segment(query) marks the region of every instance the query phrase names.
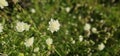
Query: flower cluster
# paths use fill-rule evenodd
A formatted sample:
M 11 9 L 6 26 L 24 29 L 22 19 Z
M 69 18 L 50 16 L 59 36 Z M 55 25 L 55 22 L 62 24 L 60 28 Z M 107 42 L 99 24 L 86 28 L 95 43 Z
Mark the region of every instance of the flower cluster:
M 84 27 L 85 32 L 86 31 L 89 31 L 91 29 L 91 25 L 87 23 L 86 23 Z
M 8 2 L 5 0 L 0 0 L 0 6 L 2 10 L 4 7 L 4 6 L 8 6 Z
M 46 43 L 48 46 L 52 46 L 51 45 L 53 42 L 54 41 L 50 38 L 49 37 L 46 41 Z
M 98 50 L 100 50 L 100 51 L 104 49 L 105 47 L 106 46 L 102 43 L 98 45 Z
M 27 31 L 28 31 L 30 27 L 31 26 L 26 23 L 22 22 L 17 22 L 16 26 L 16 30 L 19 32 L 23 32 L 24 30 Z
M 30 37 L 32 38 L 27 39 L 24 44 L 25 44 L 26 47 L 29 47 L 33 45 L 34 41 L 34 37 Z
M 59 30 L 60 28 L 60 24 L 58 20 L 55 20 L 51 19 L 51 21 L 49 23 L 48 31 L 49 29 L 52 33 Z

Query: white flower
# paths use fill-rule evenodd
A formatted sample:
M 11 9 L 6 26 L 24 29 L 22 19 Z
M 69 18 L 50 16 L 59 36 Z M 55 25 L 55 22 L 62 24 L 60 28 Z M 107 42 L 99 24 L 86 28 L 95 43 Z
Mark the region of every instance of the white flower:
M 80 14 L 78 17 L 78 18 L 80 21 L 82 17 L 81 16 Z
M 35 47 L 37 48 L 34 48 L 34 52 L 38 52 L 39 51 L 39 47 Z
M 92 18 L 89 20 L 92 22 L 95 20 Z
M 4 45 L 7 43 L 4 41 L 2 41 L 1 44 Z
M 0 33 L 3 32 L 3 27 L 1 23 L 0 24 Z
M 35 13 L 36 12 L 34 8 L 32 8 L 31 11 L 33 13 Z
M 2 10 L 4 7 L 4 6 L 8 6 L 8 2 L 5 0 L 0 0 L 0 6 Z
M 89 31 L 91 27 L 91 25 L 87 23 L 86 23 L 84 27 L 85 32 L 86 31 Z
M 100 20 L 100 23 L 104 24 L 106 22 L 104 20 Z
M 98 50 L 100 50 L 100 51 L 104 49 L 105 47 L 106 46 L 102 43 L 98 45 Z
M 67 13 L 68 12 L 70 11 L 70 7 L 67 7 L 65 8 Z
M 93 33 L 97 33 L 97 29 L 94 27 L 93 26 L 92 31 Z
M 25 30 L 24 27 L 24 22 L 17 22 L 16 26 L 16 30 L 19 32 L 23 32 Z
M 82 42 L 83 40 L 83 36 L 81 34 L 79 37 L 79 41 Z
M 29 25 L 26 23 L 24 23 L 24 27 L 26 31 L 29 31 L 30 25 Z
M 53 42 L 54 41 L 50 38 L 49 37 L 46 41 L 46 43 L 49 47 Z
M 49 21 L 49 26 L 48 30 L 50 30 L 53 34 L 54 31 L 58 31 L 60 27 L 60 24 L 58 20 L 55 20 L 51 19 L 50 23 Z
M 19 19 L 20 17 L 20 15 L 15 15 L 17 16 L 15 17 Z
M 30 37 L 32 38 L 27 39 L 24 44 L 25 44 L 26 47 L 29 47 L 33 45 L 34 41 L 34 37 Z
M 22 22 L 17 22 L 16 26 L 16 30 L 19 32 L 23 32 L 24 30 L 28 31 L 30 27 L 31 26 L 26 23 Z
M 72 44 L 75 44 L 75 40 L 72 40 Z

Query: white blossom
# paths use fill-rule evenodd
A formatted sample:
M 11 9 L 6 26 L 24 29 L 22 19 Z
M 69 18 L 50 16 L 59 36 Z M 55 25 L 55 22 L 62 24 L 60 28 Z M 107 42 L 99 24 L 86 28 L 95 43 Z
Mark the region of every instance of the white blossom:
M 79 41 L 82 42 L 83 40 L 83 36 L 81 34 L 79 37 Z
M 26 23 L 22 22 L 17 22 L 16 26 L 16 30 L 19 32 L 23 32 L 24 30 L 28 31 L 30 27 L 31 26 Z
M 0 6 L 2 10 L 4 7 L 4 6 L 8 6 L 8 2 L 5 0 L 0 0 Z
M 85 32 L 86 31 L 89 31 L 91 27 L 91 25 L 87 23 L 86 23 L 84 27 Z
M 32 13 L 35 13 L 36 11 L 33 7 L 31 10 Z
M 0 22 L 0 33 L 3 32 L 3 26 Z
M 100 50 L 100 51 L 104 49 L 105 47 L 106 46 L 102 43 L 98 45 L 98 50 Z
M 82 17 L 81 16 L 80 14 L 78 17 L 78 18 L 80 21 Z
M 51 45 L 53 42 L 52 38 L 48 38 L 46 41 L 46 43 L 48 46 L 52 46 Z
M 32 38 L 27 39 L 24 44 L 25 44 L 26 47 L 29 47 L 33 45 L 34 41 L 34 37 L 30 37 Z
M 49 21 L 49 26 L 48 30 L 50 30 L 53 34 L 54 31 L 58 31 L 60 28 L 60 24 L 58 20 L 55 20 L 51 19 L 50 23 Z
M 93 26 L 92 31 L 93 33 L 97 33 L 97 29 L 94 27 Z
M 104 20 L 100 20 L 100 23 L 104 24 L 106 22 Z
M 15 17 L 19 19 L 20 17 L 20 15 L 15 15 L 17 16 Z
M 67 13 L 68 12 L 70 11 L 70 7 L 66 7 L 65 9 Z
M 24 27 L 26 31 L 29 31 L 30 25 L 29 25 L 26 23 L 24 23 Z
M 92 22 L 95 20 L 92 18 L 89 20 Z
M 39 47 L 35 47 L 37 48 L 34 48 L 34 52 L 38 52 L 39 51 Z
M 75 40 L 72 40 L 72 44 L 75 44 Z

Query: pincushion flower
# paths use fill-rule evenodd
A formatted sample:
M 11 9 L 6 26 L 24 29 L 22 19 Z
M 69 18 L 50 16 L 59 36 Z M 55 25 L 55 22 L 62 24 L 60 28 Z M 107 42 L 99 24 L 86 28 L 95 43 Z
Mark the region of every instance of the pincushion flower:
M 39 47 L 35 47 L 37 48 L 34 48 L 34 52 L 38 52 L 39 51 Z
M 4 6 L 8 6 L 8 2 L 5 0 L 0 0 L 0 6 L 2 10 L 4 7 Z
M 100 51 L 104 49 L 105 47 L 106 46 L 102 43 L 98 45 L 98 50 L 100 50 Z
M 97 29 L 94 27 L 93 26 L 92 31 L 93 33 L 97 33 Z
M 75 40 L 72 40 L 72 44 L 75 44 Z
M 35 13 L 36 11 L 33 7 L 31 10 L 31 13 Z
M 79 37 L 79 41 L 82 42 L 83 40 L 83 36 L 81 34 Z
M 91 25 L 87 23 L 86 23 L 84 27 L 85 32 L 86 31 L 89 31 L 91 27 Z
M 70 12 L 70 7 L 67 7 L 65 8 L 67 13 Z
M 52 46 L 51 45 L 53 42 L 54 41 L 50 38 L 49 37 L 46 41 L 46 43 L 48 46 Z
M 34 41 L 34 37 L 30 37 L 32 38 L 27 39 L 24 44 L 25 44 L 26 47 L 29 47 L 33 45 Z
M 24 23 L 24 27 L 26 31 L 29 31 L 30 25 L 26 23 Z
M 16 26 L 16 30 L 19 32 L 23 32 L 24 30 L 28 31 L 30 27 L 31 26 L 26 23 L 22 22 L 17 22 Z
M 48 30 L 50 30 L 53 34 L 54 31 L 58 31 L 60 28 L 60 24 L 58 20 L 55 20 L 51 19 L 50 23 L 49 21 L 49 26 Z
M 0 32 L 3 32 L 3 26 L 0 22 Z

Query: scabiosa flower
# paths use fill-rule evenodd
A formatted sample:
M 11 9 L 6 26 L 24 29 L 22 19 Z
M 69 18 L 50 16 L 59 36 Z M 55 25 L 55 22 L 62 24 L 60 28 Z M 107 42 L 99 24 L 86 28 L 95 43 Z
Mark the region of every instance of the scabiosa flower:
M 25 30 L 24 26 L 24 22 L 17 22 L 16 26 L 16 30 L 19 32 L 23 32 Z
M 49 21 L 49 26 L 48 30 L 50 30 L 53 34 L 54 31 L 58 31 L 60 27 L 60 24 L 58 20 L 55 20 L 51 19 L 50 23 Z
M 106 46 L 102 43 L 98 45 L 98 50 L 100 50 L 100 51 L 104 49 L 105 47 Z
M 53 42 L 52 38 L 48 38 L 46 41 L 46 43 L 48 46 L 52 46 L 51 45 Z
M 3 32 L 3 26 L 0 22 L 0 33 Z
M 97 33 L 97 29 L 94 27 L 93 26 L 92 31 L 93 33 Z
M 29 31 L 30 25 L 26 23 L 24 23 L 24 27 L 26 31 Z
M 72 40 L 72 44 L 75 44 L 75 40 Z
M 15 17 L 19 19 L 20 17 L 20 15 L 15 15 L 17 16 Z
M 87 23 L 86 23 L 84 27 L 85 32 L 86 31 L 89 31 L 91 27 L 91 25 Z
M 67 13 L 70 11 L 70 7 L 67 7 L 65 8 Z
M 26 47 L 29 47 L 33 45 L 34 41 L 34 37 L 30 37 L 32 38 L 27 39 L 24 44 L 25 44 Z
M 0 6 L 2 10 L 4 7 L 4 6 L 8 6 L 8 2 L 5 0 L 0 0 Z
M 36 11 L 33 7 L 31 10 L 31 13 L 35 13 Z
M 22 22 L 17 22 L 16 26 L 16 30 L 19 32 L 23 32 L 24 30 L 28 31 L 30 27 L 31 26 L 26 23 Z
M 35 47 L 37 48 L 34 48 L 34 52 L 38 52 L 39 51 L 39 47 Z
M 82 42 L 83 40 L 83 36 L 81 34 L 79 37 L 79 41 Z

